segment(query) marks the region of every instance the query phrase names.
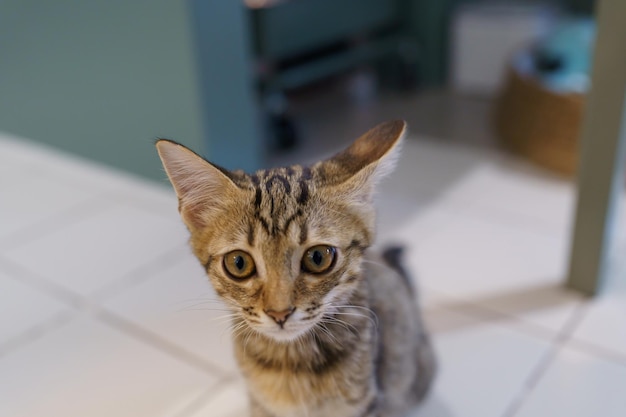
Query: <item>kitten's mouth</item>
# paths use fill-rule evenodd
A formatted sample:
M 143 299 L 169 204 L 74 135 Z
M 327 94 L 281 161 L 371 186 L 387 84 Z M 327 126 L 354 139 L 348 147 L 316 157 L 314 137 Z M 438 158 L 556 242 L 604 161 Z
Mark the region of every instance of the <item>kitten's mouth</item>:
M 307 332 L 305 331 L 293 331 L 282 329 L 278 329 L 275 331 L 270 333 L 266 332 L 265 333 L 267 336 L 276 341 L 284 343 L 294 341 Z
M 275 324 L 270 327 L 264 327 L 257 330 L 269 338 L 282 343 L 289 342 L 296 340 L 309 331 L 314 326 L 301 324 L 299 325 L 292 323 L 284 323 L 283 325 Z

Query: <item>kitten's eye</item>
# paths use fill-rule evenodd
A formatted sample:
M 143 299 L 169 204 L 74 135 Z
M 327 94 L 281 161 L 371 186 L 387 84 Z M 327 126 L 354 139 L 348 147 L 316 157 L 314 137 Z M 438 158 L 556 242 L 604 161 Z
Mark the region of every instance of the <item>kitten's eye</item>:
M 224 268 L 231 277 L 238 280 L 242 280 L 251 277 L 256 271 L 254 260 L 247 252 L 236 250 L 226 254 L 223 259 Z
M 336 256 L 336 248 L 328 245 L 318 245 L 308 249 L 303 256 L 301 266 L 304 271 L 313 274 L 321 274 L 329 271 L 333 267 Z

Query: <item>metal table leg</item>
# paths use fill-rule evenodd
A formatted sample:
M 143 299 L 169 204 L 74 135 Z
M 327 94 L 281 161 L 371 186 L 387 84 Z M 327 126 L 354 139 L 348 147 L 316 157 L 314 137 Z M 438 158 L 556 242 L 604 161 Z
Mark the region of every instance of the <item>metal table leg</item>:
M 626 26 L 623 19 L 626 14 L 626 0 L 601 0 L 598 5 L 596 16 L 598 27 L 598 33 L 595 50 L 592 79 L 592 89 L 589 100 L 581 138 L 581 157 L 578 182 L 578 202 L 567 285 L 589 295 L 596 294 L 606 273 L 609 251 L 610 232 L 617 212 L 618 198 L 624 184 L 624 166 L 626 162 Z

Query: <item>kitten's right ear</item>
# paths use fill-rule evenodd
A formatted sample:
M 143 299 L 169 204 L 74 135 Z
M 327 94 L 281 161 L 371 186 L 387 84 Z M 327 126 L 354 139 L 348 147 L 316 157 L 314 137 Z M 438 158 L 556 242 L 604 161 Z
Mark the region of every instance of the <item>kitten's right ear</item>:
M 223 207 L 223 201 L 232 201 L 233 194 L 239 192 L 238 188 L 224 172 L 184 146 L 169 140 L 161 139 L 156 142 L 157 150 L 162 163 L 179 199 L 179 210 L 184 221 L 189 228 L 199 228 L 207 225 L 211 213 L 216 211 Z

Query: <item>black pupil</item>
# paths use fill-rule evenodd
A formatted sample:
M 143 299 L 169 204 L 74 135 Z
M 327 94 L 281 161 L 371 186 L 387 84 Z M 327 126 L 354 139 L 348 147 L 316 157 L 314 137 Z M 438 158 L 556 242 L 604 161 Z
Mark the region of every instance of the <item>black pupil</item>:
M 236 256 L 234 262 L 234 264 L 238 270 L 243 270 L 245 265 L 245 261 L 243 257 L 241 256 Z
M 313 252 L 312 257 L 312 261 L 318 266 L 320 266 L 322 263 L 323 259 L 323 255 L 321 251 L 317 250 Z

